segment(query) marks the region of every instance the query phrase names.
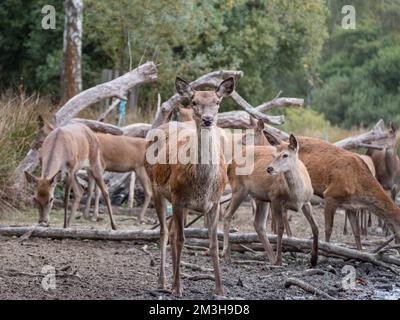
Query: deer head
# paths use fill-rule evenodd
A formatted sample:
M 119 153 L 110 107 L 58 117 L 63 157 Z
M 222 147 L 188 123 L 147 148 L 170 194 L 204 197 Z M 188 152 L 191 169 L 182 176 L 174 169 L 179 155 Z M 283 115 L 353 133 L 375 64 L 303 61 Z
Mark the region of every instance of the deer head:
M 276 147 L 276 151 L 273 155 L 273 160 L 266 170 L 271 175 L 282 173 L 292 170 L 295 166 L 298 159 L 298 143 L 296 139 L 292 133 L 289 139 L 289 143 L 282 141 L 269 133 L 265 131 L 265 135 L 268 141 L 271 145 Z
M 25 171 L 24 173 L 26 178 L 28 182 L 34 184 L 36 187 L 36 192 L 34 198 L 33 198 L 38 208 L 39 212 L 39 219 L 38 223 L 42 226 L 49 226 L 49 217 L 53 203 L 54 197 L 54 190 L 56 185 L 57 179 L 61 172 L 58 172 L 56 175 L 49 179 L 44 177 L 38 178 L 29 173 L 30 172 Z
M 222 98 L 230 95 L 235 90 L 235 82 L 233 77 L 231 77 L 221 82 L 221 83 L 215 91 L 199 91 L 192 88 L 188 82 L 178 77 L 177 76 L 175 83 L 176 89 L 179 95 L 189 99 L 189 108 L 193 110 L 193 119 L 195 122 L 197 128 L 208 129 L 216 125 L 217 121 L 217 115 Z

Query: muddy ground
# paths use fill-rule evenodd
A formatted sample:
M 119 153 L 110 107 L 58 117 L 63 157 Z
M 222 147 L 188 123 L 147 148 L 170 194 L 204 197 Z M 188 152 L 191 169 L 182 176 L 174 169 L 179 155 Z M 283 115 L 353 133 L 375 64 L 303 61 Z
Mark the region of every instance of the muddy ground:
M 31 238 L 24 240 L 16 238 L 0 237 L 0 299 L 175 299 L 168 293 L 156 291 L 159 260 L 159 249 L 157 243 L 141 243 L 135 242 L 59 240 Z M 309 268 L 309 256 L 304 254 L 284 253 L 284 266 L 277 268 L 265 263 L 262 254 L 249 252 L 242 253 L 234 252 L 232 265 L 222 262 L 221 266 L 225 295 L 230 298 L 255 299 L 322 299 L 296 287 L 284 288 L 284 282 L 289 277 L 295 277 L 313 285 L 338 299 L 400 299 L 400 277 L 385 269 L 366 263 L 321 257 L 318 267 L 322 272 L 318 275 L 309 276 L 303 273 Z M 185 276 L 212 273 L 208 271 L 195 271 L 182 266 L 184 290 L 183 299 L 212 299 L 214 282 L 210 280 L 192 281 Z M 3 214 L 0 218 L 0 225 L 33 225 L 36 221 L 36 213 L 33 209 L 15 214 Z M 212 269 L 211 261 L 206 252 L 184 248 L 183 261 Z M 251 210 L 249 206 L 243 205 L 233 223 L 241 231 L 253 231 Z M 310 232 L 305 220 L 300 214 L 291 213 L 290 217 L 293 234 L 297 237 L 310 238 Z M 147 225 L 138 226 L 131 216 L 116 216 L 120 229 L 150 228 L 156 218 L 151 209 L 147 216 Z M 343 212 L 337 212 L 333 241 L 353 245 L 353 235 L 342 235 Z M 354 266 L 356 273 L 356 288 L 346 290 L 343 286 L 344 276 L 341 269 L 346 265 Z M 372 229 L 371 234 L 363 239 L 367 250 L 376 247 L 385 238 Z M 101 223 L 91 223 L 80 220 L 76 220 L 73 227 L 86 228 L 109 228 L 108 220 L 106 216 Z M 42 283 L 52 283 L 44 281 L 46 273 L 42 273 L 44 266 L 50 266 L 50 274 L 55 269 L 55 288 L 44 289 Z M 59 210 L 52 213 L 52 226 L 61 226 L 63 216 Z M 321 208 L 315 208 L 315 217 L 323 235 L 323 218 Z M 154 264 L 149 255 L 142 250 L 144 244 L 154 257 Z M 171 275 L 171 264 L 168 256 L 168 274 Z M 252 260 L 250 264 L 238 264 L 244 260 Z M 200 220 L 196 225 L 201 226 Z

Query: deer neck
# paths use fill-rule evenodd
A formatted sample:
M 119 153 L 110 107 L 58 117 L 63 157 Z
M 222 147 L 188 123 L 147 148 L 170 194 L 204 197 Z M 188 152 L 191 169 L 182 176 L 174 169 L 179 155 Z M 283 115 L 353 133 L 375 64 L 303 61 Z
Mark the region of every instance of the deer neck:
M 369 190 L 374 190 L 372 194 L 369 194 L 368 198 L 370 199 L 368 208 L 369 210 L 385 220 L 385 221 L 394 232 L 398 234 L 400 239 L 400 209 L 392 200 L 389 196 L 379 184 L 378 187 L 380 188 L 372 188 Z
M 304 182 L 299 172 L 298 166 L 297 163 L 299 161 L 296 161 L 296 165 L 290 170 L 287 171 L 283 174 L 287 185 L 290 191 L 293 195 L 297 193 L 297 191 L 305 189 L 304 188 Z
M 196 166 L 201 170 L 203 170 L 210 166 L 210 168 L 217 166 L 219 160 L 220 142 L 218 134 L 218 129 L 215 125 L 208 129 L 201 128 L 198 124 L 196 127 L 197 133 L 197 162 Z

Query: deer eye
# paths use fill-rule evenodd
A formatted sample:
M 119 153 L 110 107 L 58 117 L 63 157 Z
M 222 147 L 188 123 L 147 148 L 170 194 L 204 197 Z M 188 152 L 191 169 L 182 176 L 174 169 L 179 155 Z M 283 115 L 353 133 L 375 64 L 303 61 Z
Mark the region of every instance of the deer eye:
M 192 101 L 192 106 L 196 106 L 197 105 L 195 101 Z
M 284 159 L 288 158 L 288 154 L 284 154 L 283 157 Z

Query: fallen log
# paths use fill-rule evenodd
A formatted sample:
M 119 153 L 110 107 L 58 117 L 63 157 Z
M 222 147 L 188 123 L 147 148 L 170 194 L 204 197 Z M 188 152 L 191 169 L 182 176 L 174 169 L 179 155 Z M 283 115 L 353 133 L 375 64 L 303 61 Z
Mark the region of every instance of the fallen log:
M 96 132 L 112 134 L 113 135 L 123 135 L 124 133 L 120 128 L 111 124 L 105 123 L 98 121 L 80 118 L 74 118 L 67 123 L 79 123 L 83 124 L 87 126 L 92 130 Z
M 0 229 L 0 236 L 21 236 L 29 232 L 33 229 L 31 237 L 84 239 L 97 240 L 103 240 L 132 241 L 137 240 L 154 241 L 158 241 L 159 237 L 159 230 L 105 230 L 61 228 L 29 227 L 6 227 L 2 226 Z M 370 263 L 387 268 L 397 273 L 390 265 L 400 266 L 400 259 L 379 253 L 375 254 L 368 252 L 360 251 L 321 241 L 319 243 L 319 252 L 324 255 L 334 257 L 357 260 Z M 300 239 L 292 237 L 283 237 L 282 242 L 284 247 L 289 247 L 294 248 L 299 251 L 308 252 L 312 249 L 312 240 Z M 257 233 L 234 233 L 229 235 L 230 242 L 234 244 L 259 243 L 259 239 Z M 208 230 L 205 228 L 189 228 L 184 230 L 186 238 L 191 238 L 208 239 Z M 271 234 L 268 238 L 270 242 L 276 244 L 277 237 Z M 223 240 L 223 233 L 218 231 L 218 236 L 219 240 Z

